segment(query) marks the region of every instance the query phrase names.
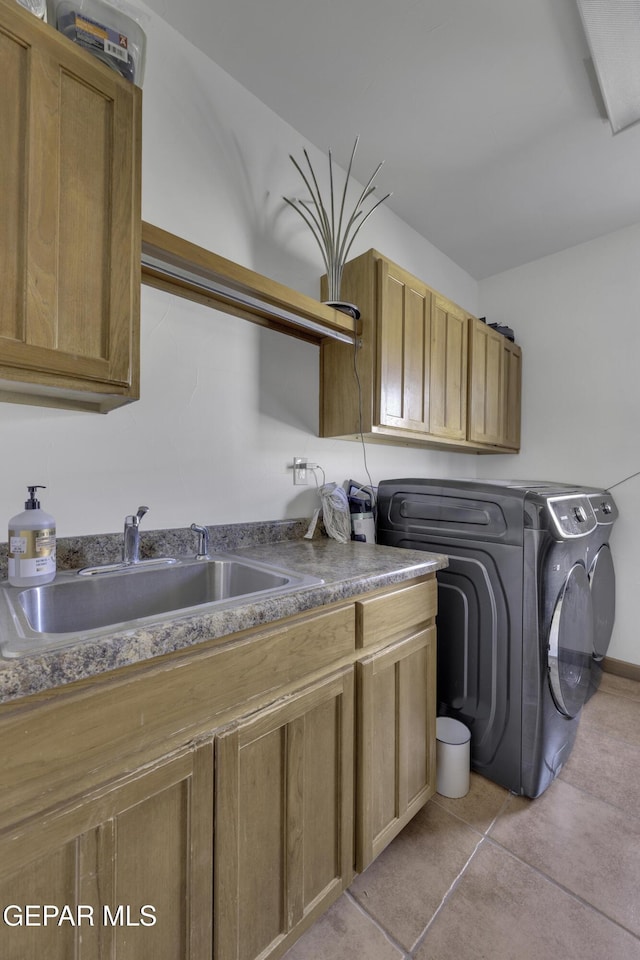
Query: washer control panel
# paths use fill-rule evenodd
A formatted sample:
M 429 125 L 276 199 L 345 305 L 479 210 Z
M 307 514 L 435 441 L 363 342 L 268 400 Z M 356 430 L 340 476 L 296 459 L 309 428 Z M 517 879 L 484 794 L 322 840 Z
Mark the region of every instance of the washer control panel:
M 586 495 L 573 495 L 550 497 L 547 501 L 547 506 L 557 533 L 564 539 L 574 539 L 591 533 L 597 525 L 597 520 L 590 500 Z
M 590 495 L 589 499 L 595 514 L 598 524 L 603 525 L 612 525 L 618 516 L 618 510 L 612 497 L 609 493 L 605 491 L 606 492 Z

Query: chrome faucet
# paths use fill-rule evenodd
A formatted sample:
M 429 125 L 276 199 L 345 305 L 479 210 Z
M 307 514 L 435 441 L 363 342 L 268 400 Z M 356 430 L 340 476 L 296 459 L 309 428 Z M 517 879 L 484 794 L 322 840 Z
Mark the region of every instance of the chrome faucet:
M 124 563 L 131 564 L 135 564 L 140 562 L 139 552 L 140 536 L 139 525 L 142 518 L 149 510 L 149 506 L 140 506 L 136 515 L 129 515 L 125 517 L 122 559 Z
M 139 555 L 140 545 L 140 534 L 139 525 L 142 518 L 150 508 L 146 506 L 140 506 L 136 515 L 130 515 L 125 518 L 124 529 L 124 536 L 121 561 L 108 563 L 101 565 L 82 568 L 76 572 L 83 576 L 91 576 L 99 574 L 131 571 L 132 567 L 142 568 L 157 566 L 172 565 L 178 562 L 174 557 L 157 557 L 141 560 Z
M 205 527 L 192 522 L 190 529 L 198 534 L 198 544 L 196 556 L 196 559 L 207 559 L 209 556 L 209 538 L 210 540 L 209 530 Z

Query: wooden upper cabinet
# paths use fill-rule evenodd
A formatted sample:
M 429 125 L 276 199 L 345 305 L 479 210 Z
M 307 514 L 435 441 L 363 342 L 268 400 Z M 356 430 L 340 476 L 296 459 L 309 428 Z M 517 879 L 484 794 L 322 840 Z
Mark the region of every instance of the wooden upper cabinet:
M 321 343 L 321 372 L 320 435 L 325 437 L 360 438 L 478 453 L 511 452 L 519 450 L 521 349 L 458 306 L 372 249 L 345 264 L 341 293 L 343 299 L 358 306 L 361 312 L 361 330 L 356 347 L 326 340 Z
M 472 319 L 471 324 L 469 359 L 469 440 L 511 450 L 519 449 L 520 435 L 521 349 L 479 319 Z
M 469 361 L 469 438 L 473 441 L 495 444 L 499 444 L 502 436 L 503 376 L 503 346 L 504 338 L 482 321 L 474 319 L 471 326 Z
M 430 374 L 431 396 L 429 432 L 435 436 L 462 440 L 466 439 L 467 419 L 467 332 L 468 318 L 463 310 L 439 295 L 434 294 L 432 301 L 431 340 L 431 363 Z
M 0 399 L 106 411 L 139 397 L 139 351 L 141 91 L 14 2 L 0 0 L 0 64 L 4 82 L 0 98 L 0 254 L 4 281 L 0 289 Z
M 379 424 L 424 432 L 429 432 L 429 401 L 431 362 L 431 293 L 428 288 L 404 271 L 384 260 L 378 260 L 378 295 L 377 299 L 378 347 L 378 394 Z
M 509 449 L 519 450 L 520 446 L 522 358 L 521 347 L 505 339 L 503 345 L 503 425 L 501 443 Z

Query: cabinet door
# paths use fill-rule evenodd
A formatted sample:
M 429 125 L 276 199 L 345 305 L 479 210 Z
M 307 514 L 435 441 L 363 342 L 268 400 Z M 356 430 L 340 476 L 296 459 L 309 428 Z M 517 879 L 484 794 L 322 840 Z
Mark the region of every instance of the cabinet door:
M 431 338 L 430 395 L 429 433 L 435 436 L 454 439 L 466 439 L 467 417 L 467 378 L 468 336 L 466 315 L 452 303 L 434 293 L 432 303 Z
M 401 269 L 384 260 L 378 260 L 378 287 L 377 310 L 378 334 L 378 371 L 379 421 L 380 425 L 427 432 L 429 423 L 429 391 L 431 336 L 431 294 L 426 286 Z
M 20 382 L 32 384 L 32 394 L 49 392 L 62 401 L 72 390 L 101 395 L 116 394 L 121 401 L 138 397 L 138 363 L 140 259 L 140 90 L 19 7 L 0 4 L 0 58 L 4 83 L 0 101 L 0 134 L 2 141 L 0 208 L 0 258 L 3 264 L 3 282 L 0 289 L 0 388 L 3 392 L 28 393 Z
M 17 827 L 0 839 L 0 897 L 7 920 L 2 927 L 2 960 L 33 960 L 37 958 L 91 960 L 101 956 L 119 960 L 211 960 L 211 934 L 213 746 L 210 742 L 144 769 L 144 773 L 40 818 L 36 826 Z M 66 912 L 44 918 L 44 904 Z M 25 905 L 32 905 L 31 923 L 25 924 Z M 23 923 L 17 923 L 22 909 Z
M 216 738 L 216 771 L 214 953 L 216 960 L 248 960 L 282 955 L 303 928 L 317 918 L 348 884 L 353 876 L 353 667 L 348 668 L 226 731 Z
M 436 700 L 436 627 L 430 627 L 412 637 L 361 660 L 357 665 L 358 693 L 358 738 L 356 868 L 360 873 L 383 850 L 435 792 Z
M 522 360 L 520 347 L 504 338 L 503 349 L 503 420 L 502 443 L 505 447 L 518 450 L 520 446 L 521 400 L 521 370 Z
M 471 324 L 469 374 L 469 439 L 476 442 L 499 445 L 502 441 L 503 433 L 503 377 L 504 337 L 479 320 L 475 318 Z

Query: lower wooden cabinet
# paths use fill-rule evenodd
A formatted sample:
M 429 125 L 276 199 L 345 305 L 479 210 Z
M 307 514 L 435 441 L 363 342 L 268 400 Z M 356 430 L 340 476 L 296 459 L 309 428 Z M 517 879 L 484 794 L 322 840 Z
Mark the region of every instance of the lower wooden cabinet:
M 211 960 L 211 925 L 201 920 L 210 915 L 213 823 L 213 747 L 210 741 L 155 763 L 139 774 L 104 789 L 12 831 L 10 842 L 4 842 L 0 864 L 0 899 L 3 911 L 0 950 L 3 960 L 94 960 L 106 957 L 127 960 Z
M 300 933 L 337 898 L 353 877 L 353 667 L 349 667 L 217 735 L 216 743 L 214 911 L 214 955 L 217 960 L 243 960 L 280 956 Z
M 400 831 L 435 792 L 436 780 L 435 756 L 436 694 L 436 629 L 432 626 L 363 659 L 356 664 L 358 713 L 356 755 L 358 759 L 356 833 L 356 870 L 363 871 Z
M 222 644 L 82 684 L 0 709 L 0 737 L 6 745 L 0 780 L 0 898 L 4 915 L 0 928 L 1 960 L 276 960 L 341 894 L 358 870 L 364 869 L 430 797 L 435 787 L 436 580 L 433 574 L 229 638 Z

